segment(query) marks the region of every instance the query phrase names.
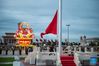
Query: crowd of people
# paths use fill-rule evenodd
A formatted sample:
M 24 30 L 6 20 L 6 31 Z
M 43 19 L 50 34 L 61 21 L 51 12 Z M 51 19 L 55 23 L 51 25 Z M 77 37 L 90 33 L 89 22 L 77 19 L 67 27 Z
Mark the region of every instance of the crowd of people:
M 0 46 L 0 54 L 2 54 L 2 51 L 5 51 L 5 55 L 8 55 L 8 51 L 11 51 L 13 56 L 15 53 L 15 51 L 18 51 L 20 56 L 21 54 L 22 56 L 22 50 L 24 50 L 26 55 L 28 55 L 28 52 L 32 52 L 33 50 L 33 48 L 31 47 L 21 47 L 11 46 L 13 47 L 5 46 Z
M 35 42 L 32 42 L 32 45 L 35 45 L 36 47 L 40 47 L 40 51 L 42 52 L 44 50 L 48 50 L 47 47 L 48 49 L 49 47 L 49 52 L 56 52 L 58 45 L 58 41 L 56 40 L 50 40 L 42 39 L 44 40 L 40 39 L 41 40 L 36 39 Z M 9 46 L 2 43 L 0 46 L 0 54 L 2 54 L 2 51 L 5 50 L 5 55 L 8 55 L 8 51 L 11 50 L 12 51 L 12 55 L 14 55 L 16 50 L 19 51 L 19 55 L 22 55 L 22 50 L 24 50 L 26 55 L 28 55 L 28 52 L 32 52 L 33 51 L 33 47 L 22 47 L 20 46 L 16 47 L 15 45 L 13 46 L 14 45 L 10 46 L 12 45 Z M 72 51 L 75 49 L 72 47 L 76 47 L 74 46 L 79 47 L 80 47 L 80 43 L 73 42 L 67 43 L 69 42 L 62 42 L 62 45 L 64 52 L 66 47 L 67 48 L 69 46 L 70 46 Z M 97 46 L 93 43 L 90 43 L 88 47 L 90 47 L 86 49 L 88 49 L 93 46 L 94 45 L 95 46 Z M 99 48 L 94 48 L 95 50 L 99 50 Z M 83 48 L 85 47 L 81 47 L 82 52 L 83 50 Z M 99 45 L 99 44 L 98 43 L 98 45 Z M 92 45 L 92 46 L 91 46 L 91 45 Z

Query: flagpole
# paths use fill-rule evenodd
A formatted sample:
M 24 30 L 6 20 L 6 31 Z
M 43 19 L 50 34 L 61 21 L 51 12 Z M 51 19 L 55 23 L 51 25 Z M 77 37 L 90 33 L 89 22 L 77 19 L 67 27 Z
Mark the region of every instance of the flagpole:
M 57 52 L 58 52 L 58 63 L 60 64 L 61 63 L 60 58 L 61 52 L 61 48 L 62 36 L 62 0 L 57 0 L 59 1 L 58 12 L 58 43 L 59 41 L 58 48 L 59 48 Z M 59 66 L 59 65 L 58 64 L 58 66 Z

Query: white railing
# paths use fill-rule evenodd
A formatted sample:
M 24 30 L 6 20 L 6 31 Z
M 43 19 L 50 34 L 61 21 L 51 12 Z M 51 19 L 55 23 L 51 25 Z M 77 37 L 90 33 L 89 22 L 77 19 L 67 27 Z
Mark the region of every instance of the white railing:
M 99 57 L 96 55 L 99 55 L 99 53 L 95 52 L 77 52 L 75 53 L 74 54 L 74 61 L 76 65 L 77 66 L 82 66 L 81 61 L 84 60 L 90 60 L 91 57 Z
M 74 53 L 74 62 L 76 65 L 77 66 L 81 66 L 79 58 L 79 55 L 76 53 Z
M 40 47 L 37 47 L 34 49 L 33 53 L 29 53 L 29 55 L 27 56 L 27 58 L 25 59 L 26 62 L 28 61 L 31 64 L 35 62 L 35 59 L 36 59 L 36 65 L 40 65 L 40 64 L 43 65 L 46 64 L 45 60 L 56 60 L 56 61 L 61 59 L 58 59 L 58 54 L 57 53 L 58 51 L 57 52 L 48 52 L 48 51 L 40 52 Z M 74 46 L 74 47 L 72 47 L 72 49 L 69 48 L 70 49 L 66 48 L 67 49 L 62 51 L 63 55 L 66 52 L 67 56 L 68 54 L 73 53 L 74 54 L 74 61 L 77 66 L 80 66 L 80 60 L 79 60 L 78 54 L 75 53 L 80 53 L 80 52 L 83 52 L 81 51 L 82 48 L 77 46 L 77 47 Z M 93 53 L 94 52 L 94 48 L 93 47 L 89 47 L 90 51 L 87 50 L 87 47 L 83 47 L 83 49 L 85 51 L 85 54 L 87 52 Z M 60 61 L 58 61 L 60 63 Z M 72 49 L 73 49 L 73 50 Z M 57 63 L 57 62 L 56 63 Z
M 55 52 L 37 52 L 36 59 L 36 64 L 37 66 L 40 65 L 46 65 L 46 60 L 50 60 L 55 61 L 57 60 L 57 53 Z
M 32 64 L 35 64 L 35 60 L 37 55 L 37 50 L 39 49 L 35 47 L 33 52 L 29 52 L 27 57 L 26 57 L 24 62 Z
M 44 60 L 48 59 L 51 60 L 56 60 L 57 59 L 56 52 L 39 52 L 38 54 L 38 58 Z
M 99 50 L 95 51 L 94 48 L 99 48 L 97 47 L 82 47 L 78 46 L 80 47 L 73 46 L 75 47 L 68 48 L 68 45 L 62 52 L 62 54 L 66 54 L 64 55 L 68 54 L 66 55 L 73 54 L 76 52 L 92 52 L 92 53 L 95 52 L 99 52 Z M 83 50 L 84 51 L 82 51 L 82 50 Z

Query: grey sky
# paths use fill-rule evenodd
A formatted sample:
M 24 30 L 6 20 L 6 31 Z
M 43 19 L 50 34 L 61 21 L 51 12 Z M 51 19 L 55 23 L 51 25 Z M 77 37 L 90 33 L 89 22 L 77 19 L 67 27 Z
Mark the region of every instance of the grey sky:
M 40 36 L 39 34 L 45 30 L 48 25 L 51 21 L 55 13 L 55 12 L 58 8 L 58 0 L 0 0 L 0 35 L 4 34 L 6 32 L 15 32 L 17 29 L 17 23 L 21 21 L 29 22 L 30 23 L 32 28 L 33 28 L 35 35 L 38 38 L 40 38 Z M 99 5 L 99 0 L 61 0 L 63 1 L 62 6 L 62 29 L 63 39 L 67 38 L 67 29 L 66 24 L 70 24 L 71 25 L 70 28 L 70 38 L 71 42 L 73 40 L 79 41 L 79 37 L 82 35 L 86 35 L 88 37 L 99 37 L 99 10 L 98 3 Z M 54 35 L 46 35 L 45 38 L 55 39 L 57 37 Z

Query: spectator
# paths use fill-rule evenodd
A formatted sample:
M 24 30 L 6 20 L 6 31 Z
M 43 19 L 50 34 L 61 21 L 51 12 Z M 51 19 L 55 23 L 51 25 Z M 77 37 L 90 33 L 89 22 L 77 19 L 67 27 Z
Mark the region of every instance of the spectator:
M 14 56 L 14 51 L 15 51 L 14 47 L 12 47 L 12 53 Z
M 33 51 L 33 48 L 31 47 L 29 47 L 28 51 L 31 52 Z
M 54 47 L 51 46 L 49 50 L 50 52 L 54 52 Z
M 23 54 L 22 53 L 22 49 L 20 47 L 19 49 L 19 55 Z
M 2 48 L 0 46 L 0 54 L 2 54 Z
M 6 52 L 6 55 L 8 55 L 8 48 L 5 48 Z
M 25 50 L 25 54 L 28 55 L 28 48 L 26 46 Z

